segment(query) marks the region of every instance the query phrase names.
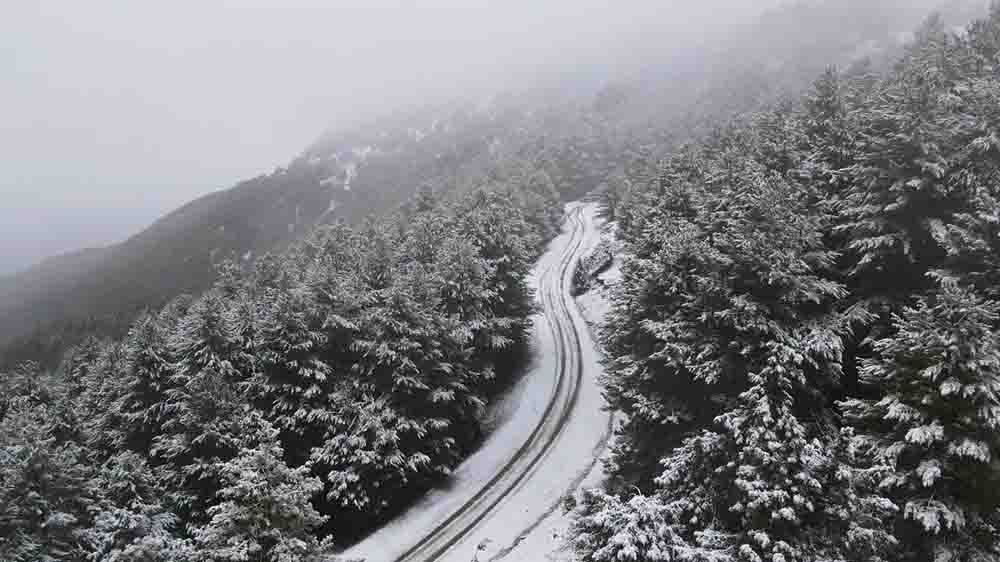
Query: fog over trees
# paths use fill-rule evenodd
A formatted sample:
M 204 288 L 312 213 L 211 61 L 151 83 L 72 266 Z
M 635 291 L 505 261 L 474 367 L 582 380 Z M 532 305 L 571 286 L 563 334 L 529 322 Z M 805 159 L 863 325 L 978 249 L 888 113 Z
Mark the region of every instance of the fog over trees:
M 1000 2 L 882 0 L 602 2 L 326 5 L 36 5 L 2 8 L 5 78 L 0 103 L 10 113 L 0 138 L 4 158 L 0 269 L 17 269 L 52 252 L 125 241 L 59 256 L 0 280 L 0 561 L 329 562 L 448 482 L 493 432 L 490 411 L 510 394 L 532 356 L 555 351 L 531 337 L 546 308 L 533 292 L 546 246 L 566 243 L 567 203 L 585 199 L 600 205 L 610 226 L 588 254 L 564 260 L 567 293 L 608 300 L 608 313 L 593 326 L 604 359 L 598 383 L 616 420 L 596 484 L 558 498 L 566 519 L 564 558 L 589 562 L 1000 561 Z M 506 552 L 535 560 L 547 553 Z
M 662 73 L 668 61 L 701 65 L 703 52 L 715 50 L 762 11 L 783 4 L 778 0 L 632 1 L 620 6 L 605 2 L 463 2 L 445 0 L 418 4 L 383 1 L 359 3 L 327 2 L 177 2 L 161 6 L 126 6 L 102 1 L 73 6 L 48 1 L 0 7 L 0 68 L 4 68 L 0 105 L 5 109 L 0 147 L 5 155 L 0 191 L 6 204 L 0 234 L 0 273 L 10 273 L 54 254 L 120 241 L 190 199 L 282 165 L 324 130 L 344 128 L 396 109 L 431 102 L 546 86 L 588 90 L 646 67 Z M 896 3 L 884 10 L 896 31 L 907 30 L 936 3 L 931 0 Z M 882 22 L 872 7 L 863 6 L 850 19 Z M 844 25 L 829 20 L 823 23 L 833 33 Z M 754 40 L 764 47 L 773 37 L 759 34 Z
M 446 99 L 473 97 L 549 83 L 599 82 L 610 78 L 627 53 L 644 60 L 686 45 L 697 38 L 714 36 L 768 4 L 723 0 L 708 2 L 632 2 L 622 9 L 603 2 L 466 2 L 446 0 L 418 4 L 389 1 L 354 3 L 306 2 L 180 2 L 157 6 L 124 6 L 115 2 L 7 4 L 0 9 L 0 68 L 4 68 L 0 104 L 4 108 L 0 147 L 5 155 L 0 190 L 5 202 L 0 241 L 0 273 L 13 272 L 52 254 L 120 241 L 183 202 L 283 164 L 327 128 L 342 128 L 399 108 Z

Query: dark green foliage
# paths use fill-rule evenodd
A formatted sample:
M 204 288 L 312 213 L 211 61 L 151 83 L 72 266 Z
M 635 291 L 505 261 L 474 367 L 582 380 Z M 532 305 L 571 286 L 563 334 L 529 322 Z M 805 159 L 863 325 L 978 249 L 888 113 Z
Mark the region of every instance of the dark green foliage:
M 628 254 L 603 342 L 609 358 L 604 382 L 610 405 L 624 413 L 605 490 L 591 492 L 578 510 L 575 538 L 586 561 L 992 560 L 997 558 L 997 318 L 1000 295 L 1000 140 L 1000 8 L 959 36 L 931 18 L 893 70 L 878 62 L 825 72 L 800 102 L 780 98 L 864 39 L 877 37 L 889 20 L 859 1 L 799 4 L 766 17 L 745 51 L 725 52 L 716 71 L 678 68 L 660 85 L 610 84 L 590 103 L 542 108 L 517 100 L 500 100 L 484 111 L 462 108 L 446 115 L 447 127 L 403 118 L 324 138 L 289 166 L 184 207 L 121 246 L 55 260 L 2 287 L 0 339 L 42 320 L 57 320 L 10 349 L 0 381 L 0 560 L 126 561 L 323 560 L 333 544 L 359 537 L 449 474 L 480 440 L 479 416 L 524 343 L 533 310 L 527 275 L 542 242 L 558 232 L 564 202 L 600 188 Z M 719 119 L 758 106 L 765 99 L 773 106 L 719 127 Z M 175 294 L 205 291 L 148 313 Z M 704 134 L 697 144 L 677 146 L 692 130 Z M 832 24 L 817 38 L 807 19 Z M 53 356 L 74 345 L 60 368 Z
M 945 288 L 930 305 L 927 298 L 893 318 L 895 334 L 874 342 L 875 355 L 862 364 L 862 380 L 880 391 L 880 399 L 852 399 L 842 405 L 852 424 L 868 429 L 861 437 L 864 448 L 889 469 L 879 485 L 898 501 L 905 523 L 906 546 L 917 559 L 947 557 L 949 552 L 964 552 L 969 559 L 987 559 L 1000 555 L 1000 535 L 998 515 L 1000 475 L 994 463 L 1000 453 L 1000 339 L 995 332 L 1000 303 L 984 301 L 967 292 Z
M 253 560 L 263 562 L 282 562 L 289 560 L 304 562 L 319 562 L 331 560 L 334 548 L 331 538 L 319 540 L 315 534 L 327 518 L 318 513 L 311 503 L 311 498 L 323 489 L 320 480 L 309 476 L 307 467 L 289 468 L 283 460 L 283 452 L 278 440 L 278 432 L 264 420 L 252 416 L 247 422 L 255 434 L 241 447 L 238 456 L 220 468 L 219 479 L 222 486 L 217 495 L 219 502 L 208 510 L 209 522 L 193 531 L 197 555 L 195 559 L 216 562 Z
M 509 374 L 501 359 L 523 344 L 533 307 L 526 277 L 556 219 L 543 206 L 556 204 L 551 193 L 528 195 L 516 184 L 491 186 L 445 203 L 425 192 L 408 214 L 371 220 L 358 229 L 339 223 L 319 230 L 283 254 L 263 257 L 250 264 L 224 263 L 215 286 L 199 298 L 183 297 L 137 320 L 122 340 L 84 339 L 54 372 L 29 362 L 0 376 L 0 557 L 4 560 L 212 561 L 231 560 L 318 561 L 328 559 L 335 539 L 350 541 L 447 476 L 481 438 L 480 417 L 498 378 Z
M 142 311 L 158 308 L 181 293 L 202 293 L 218 279 L 218 266 L 230 259 L 245 267 L 256 257 L 297 245 L 314 230 L 342 221 L 357 228 L 371 215 L 384 216 L 402 210 L 421 212 L 439 203 L 454 202 L 486 184 L 491 188 L 515 187 L 511 195 L 544 239 L 556 234 L 561 213 L 558 201 L 594 190 L 620 156 L 603 138 L 607 131 L 590 123 L 593 111 L 560 98 L 540 100 L 533 96 L 500 96 L 487 108 L 457 102 L 399 112 L 381 119 L 325 134 L 286 166 L 190 202 L 120 244 L 52 258 L 24 272 L 0 280 L 0 369 L 24 360 L 34 360 L 54 369 L 62 353 L 92 335 L 121 338 Z
M 137 321 L 125 340 L 126 356 L 124 360 L 125 376 L 109 382 L 116 385 L 120 390 L 112 395 L 110 400 L 99 401 L 110 409 L 100 419 L 104 422 L 113 420 L 114 426 L 97 429 L 93 434 L 109 436 L 109 449 L 114 450 L 126 449 L 147 454 L 154 437 L 161 434 L 165 420 L 164 409 L 172 366 L 170 362 L 172 355 L 167 346 L 162 312 L 159 316 L 148 316 Z
M 28 400 L 18 400 L 0 422 L 0 559 L 16 562 L 55 561 L 79 559 L 83 552 L 81 533 L 87 525 L 95 499 L 89 483 L 93 470 L 86 456 L 86 450 L 77 443 L 58 440 L 51 422 L 54 413 L 49 405 Z
M 152 469 L 141 454 L 127 452 L 110 457 L 99 469 L 98 473 L 91 483 L 100 496 L 92 526 L 84 531 L 83 536 L 91 560 L 122 562 L 183 562 L 195 560 L 191 542 L 179 534 L 181 521 L 163 502 L 165 489 L 161 487 Z
M 998 558 L 998 395 L 998 203 L 997 102 L 998 8 L 989 19 L 973 24 L 966 35 L 951 34 L 939 18 L 929 18 L 893 69 L 879 78 L 865 72 L 827 70 L 799 104 L 781 103 L 739 121 L 664 159 L 657 181 L 617 191 L 615 213 L 628 255 L 603 340 L 609 355 L 605 385 L 611 404 L 626 414 L 609 468 L 613 477 L 607 491 L 593 492 L 577 516 L 578 550 L 585 560 L 887 560 L 984 561 Z

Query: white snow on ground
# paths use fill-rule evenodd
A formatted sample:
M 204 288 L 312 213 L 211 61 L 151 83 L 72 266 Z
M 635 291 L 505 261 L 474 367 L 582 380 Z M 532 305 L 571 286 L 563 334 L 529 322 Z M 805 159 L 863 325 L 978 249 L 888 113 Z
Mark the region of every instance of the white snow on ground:
M 357 175 L 357 163 L 350 163 L 343 167 L 346 175 L 343 187 L 345 191 L 350 191 L 352 181 Z
M 363 163 L 371 153 L 375 150 L 373 146 L 369 145 L 363 147 L 355 147 L 351 149 L 352 153 Z
M 559 506 L 530 532 L 525 535 L 515 549 L 502 559 L 511 561 L 540 562 L 572 562 L 574 558 L 571 546 L 570 514 L 563 506 Z M 588 471 L 580 472 L 575 481 L 566 481 L 566 493 L 572 494 L 577 503 L 581 502 L 583 490 L 601 487 L 605 479 L 601 460 L 607 454 L 607 443 L 603 438 L 591 453 L 592 463 Z M 596 342 L 596 331 L 611 307 L 606 289 L 596 286 L 575 300 L 584 319 L 591 330 L 591 339 Z M 613 231 L 608 229 L 603 220 L 592 215 L 594 228 L 602 231 L 602 236 L 593 236 L 587 252 L 594 249 L 602 237 L 606 239 L 614 236 Z M 620 263 L 617 258 L 610 268 L 598 276 L 607 286 L 620 278 Z M 478 556 L 478 561 L 500 560 L 499 553 L 484 557 L 484 552 Z M 587 212 L 595 212 L 597 207 L 589 206 Z
M 357 164 L 353 162 L 341 166 L 344 174 L 343 187 L 344 191 L 350 191 L 352 182 L 357 176 Z M 335 174 L 319 180 L 321 185 L 330 185 L 339 183 L 340 179 L 340 174 Z
M 612 241 L 612 247 L 615 257 L 611 266 L 597 276 L 600 283 L 595 283 L 590 291 L 576 298 L 577 303 L 590 328 L 595 332 L 603 321 L 611 307 L 610 288 L 621 279 L 621 263 L 620 252 L 616 247 L 616 225 L 613 223 L 609 225 L 600 222 L 603 240 Z
M 611 427 L 611 416 L 604 408 L 605 403 L 597 381 L 600 372 L 599 355 L 579 308 L 571 307 L 570 313 L 580 334 L 582 347 L 583 382 L 573 415 L 541 463 L 469 534 L 451 548 L 440 560 L 457 562 L 507 560 L 527 562 L 570 559 L 563 540 L 569 523 L 561 508 L 565 496 L 599 484 L 601 475 L 599 458 L 605 450 Z M 426 535 L 471 498 L 513 457 L 535 428 L 555 390 L 557 366 L 554 340 L 547 317 L 537 314 L 532 327 L 533 359 L 529 369 L 495 411 L 497 427 L 480 449 L 458 467 L 446 486 L 432 491 L 404 513 L 343 554 L 347 559 L 362 558 L 372 562 L 391 562 Z M 570 240 L 565 231 L 551 243 L 549 251 L 540 259 L 529 280 L 537 288 L 542 271 L 557 265 L 562 250 Z M 586 227 L 584 244 L 592 248 L 601 239 L 596 205 L 586 204 L 583 209 Z

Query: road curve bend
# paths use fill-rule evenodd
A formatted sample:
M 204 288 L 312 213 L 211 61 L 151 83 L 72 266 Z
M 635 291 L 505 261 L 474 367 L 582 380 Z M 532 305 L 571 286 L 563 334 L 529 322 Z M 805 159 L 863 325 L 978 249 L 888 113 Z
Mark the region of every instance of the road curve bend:
M 545 518 L 557 511 L 564 496 L 572 491 L 592 468 L 605 447 L 611 429 L 611 415 L 603 409 L 603 400 L 596 380 L 599 373 L 598 356 L 586 324 L 570 294 L 573 270 L 577 260 L 599 240 L 599 232 L 595 224 L 596 204 L 570 204 L 567 208 L 562 234 L 554 240 L 536 266 L 533 281 L 542 313 L 535 318 L 532 338 L 536 361 L 519 386 L 519 399 L 508 420 L 494 432 L 480 450 L 457 468 L 448 487 L 434 491 L 412 508 L 343 554 L 348 559 L 362 559 L 372 562 L 459 562 L 498 560 L 512 554 L 520 544 Z M 544 559 L 544 553 L 518 552 L 514 560 Z

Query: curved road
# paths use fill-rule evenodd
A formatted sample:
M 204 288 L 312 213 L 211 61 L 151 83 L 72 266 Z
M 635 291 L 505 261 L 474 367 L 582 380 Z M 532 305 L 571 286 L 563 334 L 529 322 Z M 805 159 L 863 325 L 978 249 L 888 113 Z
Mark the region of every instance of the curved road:
M 495 561 L 508 556 L 547 518 L 558 510 L 562 500 L 591 471 L 610 434 L 611 416 L 601 408 L 603 404 L 597 384 L 597 354 L 585 323 L 570 294 L 572 273 L 577 260 L 598 240 L 598 231 L 594 224 L 595 205 L 569 205 L 562 232 L 536 266 L 533 281 L 543 314 L 535 318 L 533 333 L 536 361 L 520 386 L 513 411 L 481 449 L 457 469 L 450 488 L 434 492 L 410 510 L 345 553 L 347 559 L 361 558 L 370 562 Z M 544 559 L 544 553 L 518 552 L 511 560 Z

